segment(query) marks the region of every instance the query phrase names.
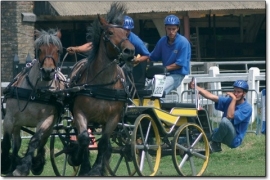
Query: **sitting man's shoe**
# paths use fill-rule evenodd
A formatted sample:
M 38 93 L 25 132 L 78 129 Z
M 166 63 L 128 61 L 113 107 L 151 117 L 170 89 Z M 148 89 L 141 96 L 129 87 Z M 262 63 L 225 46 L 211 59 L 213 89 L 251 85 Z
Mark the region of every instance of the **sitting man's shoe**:
M 210 141 L 210 152 L 212 153 L 217 152 L 221 152 L 222 151 L 221 147 L 221 143 L 219 142 L 212 141 L 211 143 Z

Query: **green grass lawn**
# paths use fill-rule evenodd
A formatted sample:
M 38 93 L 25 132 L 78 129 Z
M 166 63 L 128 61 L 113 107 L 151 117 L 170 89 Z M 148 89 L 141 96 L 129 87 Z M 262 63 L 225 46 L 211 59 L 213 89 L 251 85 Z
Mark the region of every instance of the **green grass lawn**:
M 235 149 L 231 149 L 224 145 L 222 145 L 223 152 L 210 154 L 209 162 L 205 172 L 204 172 L 203 176 L 240 176 L 248 176 L 253 177 L 266 176 L 266 140 L 264 135 L 256 135 L 253 133 L 248 133 L 241 146 Z M 171 155 L 162 157 L 159 169 L 156 176 L 179 176 L 176 171 L 173 165 Z M 43 172 L 40 176 L 55 176 L 50 160 L 50 153 L 49 140 L 46 146 L 46 164 Z M 25 152 L 27 141 L 23 139 L 23 145 L 22 150 L 20 155 Z M 70 175 L 73 169 L 68 165 L 66 170 Z M 95 160 L 96 151 L 94 151 L 91 156 L 92 162 Z M 64 163 L 61 159 L 58 163 L 62 164 Z M 61 147 L 61 145 L 58 146 Z M 32 174 L 29 175 L 32 176 Z

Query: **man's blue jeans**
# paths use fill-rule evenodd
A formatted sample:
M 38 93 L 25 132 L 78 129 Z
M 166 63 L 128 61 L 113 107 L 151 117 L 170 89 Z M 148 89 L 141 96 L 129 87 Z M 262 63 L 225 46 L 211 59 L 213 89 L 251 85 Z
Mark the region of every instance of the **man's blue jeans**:
M 231 147 L 231 145 L 236 135 L 236 131 L 231 121 L 225 117 L 224 116 L 221 120 L 219 127 L 214 130 L 212 136 L 212 141 L 219 142 L 220 142 L 227 145 L 227 146 Z
M 166 80 L 165 84 L 164 89 L 166 95 L 172 91 L 173 90 L 178 88 L 178 86 L 180 86 L 183 79 L 184 79 L 185 75 L 177 74 L 171 74 L 167 76 L 166 75 Z

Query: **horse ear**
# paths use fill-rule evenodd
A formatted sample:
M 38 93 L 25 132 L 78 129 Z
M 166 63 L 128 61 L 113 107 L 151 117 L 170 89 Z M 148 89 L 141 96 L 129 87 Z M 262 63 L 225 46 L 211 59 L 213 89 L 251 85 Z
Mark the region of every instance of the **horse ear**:
M 57 30 L 57 35 L 56 35 L 60 40 L 62 35 L 61 33 L 61 30 L 59 30 L 61 29 Z
M 34 30 L 34 36 L 39 37 L 40 35 L 40 31 L 38 30 Z
M 108 22 L 104 19 L 106 18 L 101 17 L 98 13 L 97 17 L 98 15 L 98 19 L 101 25 L 103 26 L 107 26 L 108 24 Z

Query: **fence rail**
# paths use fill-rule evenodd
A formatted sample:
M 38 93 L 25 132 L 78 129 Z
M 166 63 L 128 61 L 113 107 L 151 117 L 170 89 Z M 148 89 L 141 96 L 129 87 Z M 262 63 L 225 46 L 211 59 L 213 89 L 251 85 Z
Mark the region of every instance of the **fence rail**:
M 191 74 L 201 74 L 205 73 L 206 69 L 207 71 L 210 66 L 215 66 L 219 67 L 221 73 L 232 73 L 236 72 L 241 73 L 241 72 L 248 73 L 250 67 L 256 67 L 260 68 L 261 73 L 266 71 L 266 62 L 265 60 L 263 61 L 229 61 L 211 62 L 191 62 L 191 68 L 190 66 L 191 72 Z

